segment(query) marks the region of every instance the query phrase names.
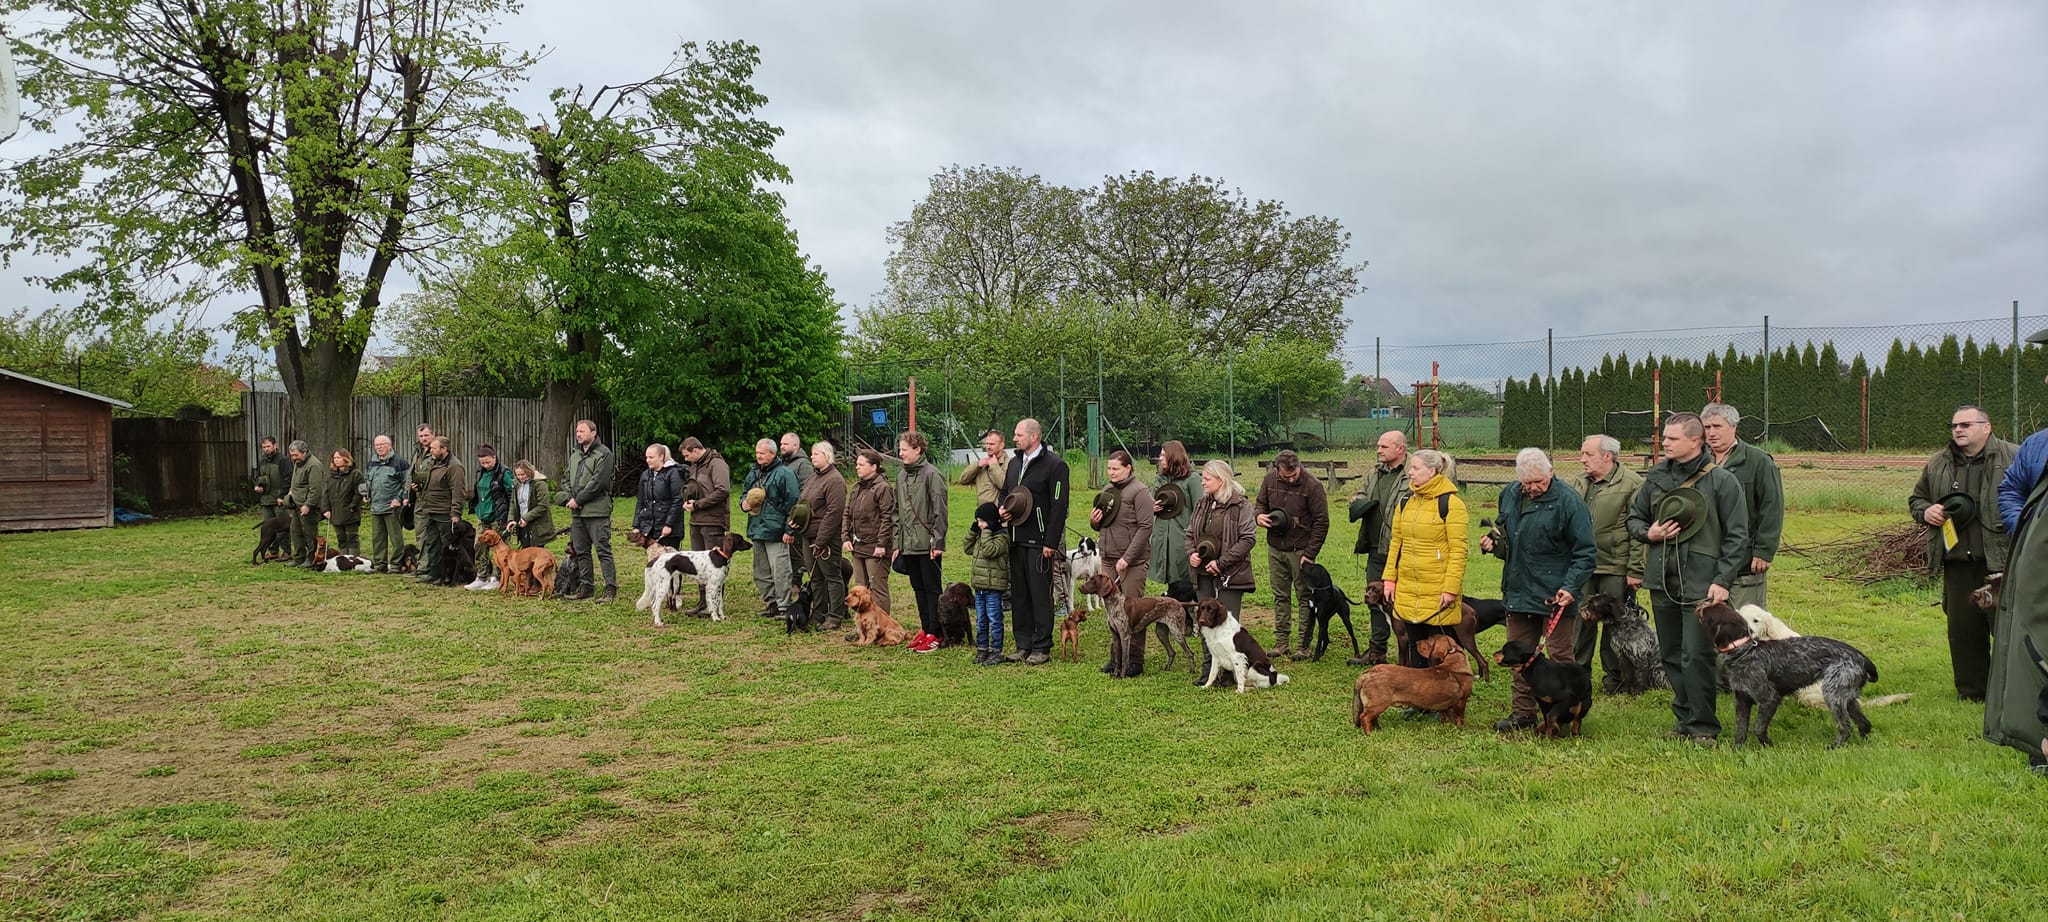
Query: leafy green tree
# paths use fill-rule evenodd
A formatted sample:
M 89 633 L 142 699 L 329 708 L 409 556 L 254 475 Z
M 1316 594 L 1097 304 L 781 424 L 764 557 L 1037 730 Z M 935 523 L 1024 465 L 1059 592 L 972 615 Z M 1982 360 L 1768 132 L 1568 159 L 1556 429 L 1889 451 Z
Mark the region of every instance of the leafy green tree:
M 672 442 L 688 433 L 715 445 L 749 441 L 768 429 L 817 432 L 844 410 L 837 310 L 822 274 L 803 260 L 771 185 L 789 181 L 788 172 L 769 151 L 781 131 L 755 114 L 766 101 L 751 85 L 759 50 L 743 43 L 684 43 L 661 74 L 626 85 L 555 90 L 551 112 L 521 134 L 528 151 L 495 155 L 507 233 L 468 254 L 454 271 L 437 277 L 407 315 L 402 340 L 506 381 L 537 383 L 544 401 L 542 429 L 563 434 L 537 461 L 558 466 L 574 418 L 593 394 L 601 393 L 624 428 L 635 436 Z
M 4 252 L 36 251 L 80 258 L 72 268 L 40 281 L 56 290 L 82 293 L 104 322 L 200 304 L 231 291 L 253 292 L 256 304 L 237 317 L 237 333 L 271 348 L 303 436 L 318 448 L 348 444 L 353 386 L 391 267 L 457 234 L 472 200 L 462 166 L 506 87 L 522 75 L 530 57 L 483 38 L 493 19 L 516 8 L 506 0 L 458 0 L 437 4 L 390 0 L 315 0 L 285 5 L 236 0 L 160 3 L 143 0 L 0 0 L 0 10 L 41 24 L 17 38 L 32 128 L 77 138 L 0 174 L 0 224 L 13 232 Z
M 214 342 L 206 330 L 181 320 L 164 329 L 151 328 L 138 314 L 119 316 L 112 325 L 104 325 L 90 312 L 55 310 L 31 317 L 24 311 L 0 316 L 0 365 L 56 383 L 123 400 L 132 406 L 116 413 L 141 417 L 186 415 L 196 412 L 230 416 L 240 409 L 235 374 L 205 361 Z

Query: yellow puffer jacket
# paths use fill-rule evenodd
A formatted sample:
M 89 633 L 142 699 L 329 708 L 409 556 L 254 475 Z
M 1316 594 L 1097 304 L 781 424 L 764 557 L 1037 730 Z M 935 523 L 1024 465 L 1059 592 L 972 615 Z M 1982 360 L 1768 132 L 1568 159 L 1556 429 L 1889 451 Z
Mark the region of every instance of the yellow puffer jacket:
M 1442 593 L 1448 592 L 1462 598 L 1462 584 L 1467 558 L 1467 512 L 1454 484 L 1440 473 L 1417 489 L 1395 513 L 1391 529 L 1386 576 L 1396 582 L 1394 614 L 1405 621 L 1439 625 L 1455 624 L 1462 615 L 1457 603 L 1440 611 Z M 1446 515 L 1439 517 L 1439 496 L 1448 496 Z

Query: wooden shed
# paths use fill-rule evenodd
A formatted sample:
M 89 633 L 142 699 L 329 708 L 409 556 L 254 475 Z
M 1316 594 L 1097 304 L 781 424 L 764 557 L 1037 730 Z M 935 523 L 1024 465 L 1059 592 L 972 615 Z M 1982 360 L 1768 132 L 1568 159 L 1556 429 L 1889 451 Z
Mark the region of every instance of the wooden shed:
M 0 531 L 109 527 L 113 522 L 112 467 L 112 408 L 129 408 L 127 403 L 0 368 Z

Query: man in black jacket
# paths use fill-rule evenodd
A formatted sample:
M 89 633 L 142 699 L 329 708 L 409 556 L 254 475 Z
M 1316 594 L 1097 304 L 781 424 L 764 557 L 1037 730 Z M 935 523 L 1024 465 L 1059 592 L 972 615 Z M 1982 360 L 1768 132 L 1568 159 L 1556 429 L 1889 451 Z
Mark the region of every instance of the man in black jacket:
M 1007 522 L 1012 529 L 1010 558 L 1015 650 L 1003 660 L 1041 666 L 1050 660 L 1055 616 L 1052 583 L 1055 559 L 1060 555 L 1068 508 L 1068 468 L 1062 457 L 1043 445 L 1041 425 L 1034 418 L 1018 421 L 1014 431 L 1016 452 L 1004 477 L 1003 496 L 1018 488 L 1029 491 L 1033 499 L 1032 512 L 1023 522 Z

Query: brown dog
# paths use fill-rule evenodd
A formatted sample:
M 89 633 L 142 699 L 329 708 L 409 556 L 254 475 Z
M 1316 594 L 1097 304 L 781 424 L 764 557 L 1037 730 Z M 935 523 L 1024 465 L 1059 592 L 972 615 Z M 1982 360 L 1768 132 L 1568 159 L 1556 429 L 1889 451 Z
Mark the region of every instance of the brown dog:
M 500 591 L 506 594 L 524 597 L 538 594 L 544 598 L 554 593 L 557 562 L 552 552 L 543 547 L 512 549 L 496 530 L 486 528 L 477 536 L 478 547 L 487 549 L 500 576 Z
M 511 582 L 509 571 L 512 549 L 495 529 L 485 528 L 478 535 L 476 541 L 477 547 L 490 555 L 490 559 L 499 574 L 502 590 L 509 591 Z
M 906 644 L 910 635 L 889 613 L 878 606 L 871 591 L 865 586 L 850 587 L 845 600 L 848 609 L 854 613 L 856 628 L 854 645 L 894 646 Z
M 1490 660 L 1476 647 L 1476 635 L 1504 623 L 1505 610 L 1497 600 L 1480 600 L 1462 599 L 1461 604 L 1461 621 L 1453 628 L 1458 643 L 1479 665 L 1479 675 L 1481 680 L 1490 682 Z M 1408 644 L 1407 622 L 1392 615 L 1391 605 L 1385 597 L 1380 582 L 1368 582 L 1363 594 L 1364 603 L 1371 609 L 1379 612 L 1388 619 L 1396 636 L 1396 649 L 1406 649 Z
M 1060 630 L 1060 641 L 1063 659 L 1071 662 L 1079 660 L 1079 624 L 1086 620 L 1086 610 L 1077 608 L 1071 611 L 1062 622 Z
M 1156 626 L 1158 635 L 1169 656 L 1168 668 L 1172 668 L 1177 659 L 1176 643 L 1180 652 L 1186 652 L 1191 662 L 1191 674 L 1199 675 L 1200 659 L 1195 656 L 1187 640 L 1189 629 L 1187 608 L 1179 600 L 1163 597 L 1145 597 L 1126 599 L 1118 581 L 1108 573 L 1099 573 L 1081 582 L 1077 588 L 1083 593 L 1100 597 L 1104 601 L 1105 621 L 1111 631 L 1112 677 L 1128 678 L 1129 666 L 1125 659 L 1129 640 L 1134 637 L 1142 641 L 1147 626 Z
M 1429 668 L 1414 668 L 1388 664 L 1371 667 L 1356 680 L 1354 690 L 1354 724 L 1367 734 L 1377 728 L 1379 718 L 1389 707 L 1407 705 L 1440 712 L 1443 720 L 1448 720 L 1463 728 L 1466 706 L 1472 691 L 1472 674 L 1464 652 L 1454 638 L 1440 634 L 1422 639 L 1417 646 L 1417 654 L 1437 663 Z

